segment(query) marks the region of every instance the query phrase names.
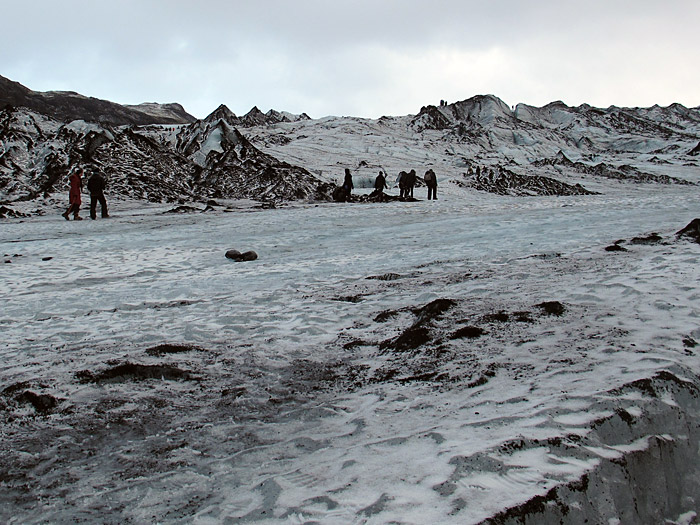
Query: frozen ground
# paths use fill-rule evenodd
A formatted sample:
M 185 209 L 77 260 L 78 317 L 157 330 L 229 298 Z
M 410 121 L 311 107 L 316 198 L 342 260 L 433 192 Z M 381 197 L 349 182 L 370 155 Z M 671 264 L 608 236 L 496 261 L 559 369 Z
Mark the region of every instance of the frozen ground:
M 0 223 L 3 263 L 0 366 L 0 520 L 9 523 L 246 523 L 477 523 L 492 517 L 502 524 L 528 513 L 562 515 L 570 522 L 629 523 L 637 521 L 691 523 L 698 508 L 698 341 L 700 337 L 699 244 L 676 241 L 674 233 L 700 214 L 700 198 L 695 187 L 614 185 L 603 195 L 582 197 L 504 198 L 445 188 L 438 202 L 296 206 L 183 215 L 161 213 L 166 209 L 113 203 L 113 219 L 65 223 L 58 214 Z M 256 250 L 258 261 L 237 264 L 223 257 L 227 249 Z M 661 243 L 632 243 L 653 231 L 661 235 Z M 623 238 L 627 252 L 606 252 L 604 248 Z

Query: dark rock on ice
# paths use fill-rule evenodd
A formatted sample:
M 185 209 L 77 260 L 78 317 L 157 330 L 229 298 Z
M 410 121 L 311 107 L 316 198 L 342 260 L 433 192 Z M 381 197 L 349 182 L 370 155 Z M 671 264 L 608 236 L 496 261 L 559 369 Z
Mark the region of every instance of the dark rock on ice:
M 0 208 L 0 218 L 25 218 L 30 216 L 30 215 L 13 209 L 3 205 Z
M 610 252 L 627 252 L 628 250 L 619 244 L 624 241 L 618 241 L 612 245 L 605 247 L 605 251 Z
M 37 412 L 43 413 L 47 413 L 54 409 L 58 404 L 58 400 L 54 397 L 48 394 L 37 394 L 31 391 L 27 390 L 15 398 L 16 401 L 20 403 L 24 403 L 32 405 Z
M 514 312 L 513 315 L 515 319 L 516 322 L 528 323 L 532 323 L 534 322 L 529 311 L 521 311 L 519 312 Z
M 229 389 L 223 389 L 221 392 L 221 397 L 237 398 L 245 394 L 248 390 L 244 387 L 236 387 Z
M 676 233 L 677 239 L 682 237 L 700 244 L 700 219 L 696 218 L 691 221 L 686 227 Z
M 199 349 L 195 347 L 188 345 L 162 344 L 146 349 L 146 354 L 153 356 L 162 356 L 167 354 L 182 353 L 191 351 Z
M 342 302 L 357 303 L 361 302 L 363 300 L 363 296 L 360 294 L 356 295 L 348 296 L 340 296 L 333 299 L 333 300 Z
M 432 322 L 442 317 L 442 315 L 456 304 L 455 300 L 441 298 L 433 301 L 424 306 L 413 311 L 417 318 L 414 324 L 393 340 L 384 341 L 380 346 L 381 350 L 393 349 L 400 351 L 412 350 L 427 343 L 431 340 L 430 333 L 430 326 Z
M 657 233 L 655 232 L 643 237 L 635 237 L 630 241 L 632 244 L 641 245 L 657 244 L 662 241 L 662 237 Z
M 561 316 L 565 312 L 565 308 L 563 304 L 557 301 L 551 301 L 547 302 L 544 302 L 537 305 L 536 306 L 542 309 L 546 314 L 550 315 Z
M 176 214 L 191 213 L 203 211 L 197 208 L 191 206 L 185 205 L 181 205 L 166 211 L 163 213 L 170 214 Z
M 381 345 L 382 349 L 392 348 L 396 350 L 402 351 L 414 349 L 425 344 L 430 341 L 430 333 L 428 327 L 414 325 L 406 330 L 397 338 L 392 342 Z
M 485 322 L 497 322 L 501 323 L 508 322 L 510 318 L 509 314 L 505 312 L 498 312 L 496 313 L 488 314 L 483 317 Z
M 22 382 L 15 383 L 6 387 L 2 391 L 2 395 L 6 396 L 10 396 L 22 390 L 29 388 L 30 384 L 24 381 Z
M 359 340 L 354 339 L 352 340 L 347 342 L 343 344 L 343 348 L 346 350 L 352 350 L 359 347 L 365 346 L 369 346 L 369 343 Z
M 402 277 L 398 274 L 394 273 L 388 273 L 386 274 L 374 276 L 369 276 L 365 279 L 371 280 L 373 280 L 390 281 L 399 279 Z
M 474 388 L 485 385 L 489 380 L 491 378 L 495 376 L 495 372 L 490 369 L 484 371 L 481 375 L 474 380 L 468 383 L 467 386 L 469 388 Z
M 233 250 L 229 250 L 225 253 L 226 258 L 239 262 L 254 261 L 259 257 L 255 251 L 247 251 L 242 253 L 237 250 Z
M 162 365 L 145 365 L 130 363 L 126 363 L 106 369 L 102 372 L 94 373 L 88 370 L 84 370 L 77 373 L 76 376 L 81 383 L 113 383 L 150 379 L 165 380 L 186 380 L 190 379 L 190 373 L 173 366 Z
M 383 323 L 397 316 L 398 312 L 395 310 L 388 310 L 381 312 L 375 316 L 374 321 L 374 322 L 379 323 Z
M 459 329 L 450 336 L 450 339 L 456 340 L 454 339 L 471 338 L 469 339 L 477 338 L 484 335 L 485 331 L 481 328 L 476 326 L 467 326 Z
M 440 298 L 435 300 L 421 308 L 417 310 L 416 315 L 417 313 L 418 318 L 415 324 L 425 324 L 440 318 L 448 310 L 456 305 L 456 301 L 449 299 Z

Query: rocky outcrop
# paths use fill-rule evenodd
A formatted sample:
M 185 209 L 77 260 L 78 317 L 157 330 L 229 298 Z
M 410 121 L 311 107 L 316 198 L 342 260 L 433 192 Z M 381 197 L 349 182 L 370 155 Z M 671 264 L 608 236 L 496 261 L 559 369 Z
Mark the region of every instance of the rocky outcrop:
M 180 128 L 174 140 L 165 140 L 172 130 L 153 126 L 141 128 L 122 127 L 118 128 L 79 121 L 66 124 L 28 110 L 7 108 L 0 113 L 0 139 L 4 150 L 0 156 L 0 202 L 27 200 L 66 191 L 68 174 L 73 167 L 80 165 L 89 173 L 96 170 L 106 179 L 110 195 L 159 202 L 206 201 L 212 198 L 247 198 L 271 201 L 306 199 L 328 200 L 333 186 L 319 179 L 303 168 L 282 162 L 254 147 L 235 127 L 236 117 L 224 105 L 206 119 Z
M 677 238 L 681 238 L 693 241 L 700 244 L 700 219 L 696 218 L 691 221 L 688 225 L 676 233 Z
M 565 196 L 570 195 L 592 195 L 596 192 L 589 191 L 579 184 L 571 185 L 549 177 L 521 175 L 499 166 L 496 170 L 483 171 L 478 174 L 465 175 L 460 179 L 456 179 L 455 183 L 461 186 L 500 195 L 522 196 L 547 195 Z
M 302 199 L 329 200 L 334 186 L 313 175 L 303 168 L 280 161 L 256 148 L 232 123 L 236 121 L 236 117 L 224 107 L 220 107 L 213 115 L 184 128 L 178 133 L 175 148 L 177 152 L 199 166 L 200 170 L 195 179 L 196 186 L 210 198 L 249 198 L 267 200 L 297 200 Z
M 442 130 L 450 128 L 454 125 L 454 122 L 443 113 L 440 109 L 435 106 L 430 105 L 422 108 L 417 116 L 411 121 L 411 125 L 416 131 L 431 130 Z
M 543 167 L 547 166 L 560 167 L 571 170 L 577 173 L 621 181 L 639 183 L 671 184 L 692 185 L 693 183 L 679 178 L 665 175 L 657 175 L 644 172 L 633 166 L 627 165 L 614 166 L 603 162 L 593 165 L 587 164 L 583 162 L 574 162 L 567 157 L 561 150 L 555 157 L 551 158 L 534 161 L 532 165 L 538 167 Z

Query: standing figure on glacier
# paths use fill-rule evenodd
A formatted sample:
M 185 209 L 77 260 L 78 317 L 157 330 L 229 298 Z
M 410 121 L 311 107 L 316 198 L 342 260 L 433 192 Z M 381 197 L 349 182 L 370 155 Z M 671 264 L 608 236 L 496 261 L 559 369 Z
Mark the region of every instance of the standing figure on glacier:
M 437 200 L 437 179 L 435 174 L 433 170 L 429 169 L 424 176 L 424 181 L 426 185 L 428 190 L 428 194 L 427 199 L 430 200 L 432 199 Z
M 383 189 L 388 188 L 385 177 L 382 171 L 380 171 L 375 180 L 374 187 L 380 199 L 383 195 Z
M 409 198 L 413 199 L 414 197 L 413 191 L 416 181 L 416 172 L 414 168 L 407 174 L 406 181 L 406 185 L 405 198 Z
M 90 216 L 94 221 L 96 218 L 96 210 L 97 202 L 99 201 L 101 209 L 101 214 L 102 218 L 109 218 L 106 200 L 104 194 L 104 190 L 106 186 L 105 180 L 98 172 L 94 172 L 88 180 L 87 187 L 91 197 L 90 204 Z
M 346 192 L 346 194 L 349 201 L 351 194 L 354 187 L 351 173 L 349 169 L 345 167 L 345 175 L 344 180 L 343 187 Z
M 78 167 L 70 176 L 69 181 L 70 185 L 69 194 L 69 207 L 62 215 L 66 220 L 70 220 L 69 216 L 72 212 L 74 216 L 74 220 L 83 220 L 79 215 L 80 206 L 82 202 L 81 197 L 81 193 L 83 184 L 82 180 L 83 170 Z
M 406 183 L 408 175 L 404 170 L 399 173 L 396 181 L 398 185 L 400 191 L 399 198 L 404 200 L 406 192 Z

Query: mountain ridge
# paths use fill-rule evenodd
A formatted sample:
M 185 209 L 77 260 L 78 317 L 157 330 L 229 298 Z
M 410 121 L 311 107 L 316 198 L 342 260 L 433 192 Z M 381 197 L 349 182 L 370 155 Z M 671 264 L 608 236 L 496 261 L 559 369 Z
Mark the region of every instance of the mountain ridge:
M 178 117 L 179 122 L 163 122 L 184 109 L 178 104 L 146 103 L 131 107 L 110 103 L 93 119 L 56 118 L 57 108 L 47 112 L 24 107 L 16 102 L 33 99 L 43 111 L 53 100 L 60 109 L 68 101 L 96 101 L 73 92 L 48 92 L 32 99 L 32 92 L 20 84 L 0 76 L 0 101 L 6 102 L 0 114 L 0 203 L 49 197 L 65 190 L 68 171 L 79 165 L 101 172 L 110 182 L 111 192 L 124 197 L 162 202 L 232 198 L 267 200 L 329 200 L 335 184 L 340 184 L 344 167 L 354 170 L 359 186 L 370 187 L 378 169 L 390 176 L 401 171 L 435 169 L 442 181 L 467 191 L 486 191 L 505 196 L 596 194 L 584 185 L 602 185 L 602 180 L 646 184 L 688 184 L 695 176 L 700 145 L 700 109 L 675 104 L 645 108 L 595 108 L 585 103 L 573 108 L 558 100 L 539 108 L 522 103 L 511 107 L 495 95 L 479 95 L 450 104 L 423 106 L 416 115 L 367 119 L 352 117 L 326 117 L 319 119 L 272 110 L 264 113 L 256 106 L 240 118 L 223 103 L 203 119 Z M 111 124 L 122 112 L 146 120 L 147 124 Z M 99 112 L 100 106 L 89 107 Z
M 61 121 L 83 120 L 116 126 L 120 125 L 177 124 L 187 123 L 196 120 L 192 115 L 188 114 L 179 103 L 162 104 L 148 103 L 137 105 L 125 105 L 82 95 L 72 91 L 54 91 L 42 92 L 34 91 L 17 82 L 0 76 L 0 110 L 10 107 L 24 107 L 49 116 Z

